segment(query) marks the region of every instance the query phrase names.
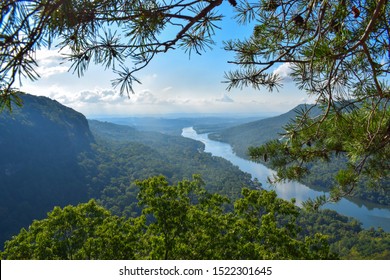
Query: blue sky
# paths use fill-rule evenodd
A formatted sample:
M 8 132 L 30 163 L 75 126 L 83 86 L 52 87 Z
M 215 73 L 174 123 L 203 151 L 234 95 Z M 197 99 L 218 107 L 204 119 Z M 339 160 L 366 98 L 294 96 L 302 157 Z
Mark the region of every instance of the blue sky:
M 287 76 L 289 70 L 287 65 L 280 65 L 272 69 L 285 78 L 283 88 L 277 92 L 257 91 L 250 89 L 226 91 L 226 84 L 222 83 L 224 72 L 233 68 L 226 62 L 232 59 L 233 54 L 225 52 L 222 48 L 222 41 L 234 38 L 243 38 L 252 33 L 252 27 L 239 27 L 232 17 L 232 7 L 225 0 L 219 9 L 226 16 L 220 24 L 221 30 L 216 30 L 215 40 L 217 44 L 212 49 L 201 55 L 193 54 L 190 59 L 188 54 L 181 50 L 173 50 L 157 56 L 146 68 L 135 75 L 143 83 L 134 87 L 136 93 L 129 98 L 125 96 L 121 97 L 118 91 L 111 86 L 111 81 L 116 76 L 109 70 L 105 71 L 103 67 L 92 66 L 83 78 L 78 78 L 76 74 L 68 73 L 68 64 L 59 64 L 61 56 L 56 49 L 41 50 L 36 54 L 39 65 L 38 71 L 41 75 L 41 80 L 34 82 L 24 81 L 21 90 L 32 94 L 47 96 L 75 109 L 89 117 L 106 115 L 117 116 L 179 114 L 183 113 L 252 115 L 276 114 L 284 112 L 307 100 L 306 94 L 297 90 Z

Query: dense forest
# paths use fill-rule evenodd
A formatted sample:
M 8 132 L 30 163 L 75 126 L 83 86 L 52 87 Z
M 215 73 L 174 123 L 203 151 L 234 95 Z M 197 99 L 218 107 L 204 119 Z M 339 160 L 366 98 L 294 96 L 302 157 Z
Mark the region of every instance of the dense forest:
M 169 135 L 153 132 L 138 131 L 130 127 L 105 122 L 89 121 L 90 128 L 96 140 L 95 150 L 97 151 L 93 160 L 98 166 L 92 169 L 100 172 L 90 176 L 93 183 L 93 197 L 101 197 L 103 204 L 116 214 L 120 214 L 124 211 L 131 212 L 130 208 L 136 204 L 135 197 L 138 189 L 132 182 L 145 179 L 152 176 L 164 175 L 170 183 L 176 183 L 183 179 L 191 179 L 193 174 L 200 174 L 206 183 L 205 188 L 211 192 L 217 192 L 235 199 L 239 195 L 243 186 L 258 187 L 251 180 L 250 174 L 244 173 L 226 160 L 203 152 L 204 147 L 202 143 L 182 137 Z
M 4 246 L 1 259 L 334 259 L 390 259 L 390 234 L 378 229 L 364 230 L 359 222 L 330 211 L 307 212 L 295 206 L 293 202 L 278 199 L 274 192 L 265 191 L 245 173 L 227 161 L 204 152 L 204 144 L 190 139 L 149 131 L 141 131 L 127 126 L 92 120 L 87 121 L 84 116 L 47 98 L 24 95 L 24 106 L 1 116 L 0 141 L 10 149 L 2 149 L 1 164 L 1 193 L 1 241 Z
M 332 211 L 325 211 L 321 213 L 304 213 L 291 202 L 279 199 L 273 191 L 242 189 L 242 196 L 231 202 L 226 196 L 207 192 L 204 188 L 204 183 L 200 176 L 194 176 L 192 180 L 184 180 L 172 186 L 163 176 L 159 176 L 136 182 L 139 192 L 137 196 L 138 204 L 142 209 L 141 213 L 132 217 L 114 215 L 94 200 L 74 206 L 56 207 L 44 219 L 34 221 L 28 229 L 22 229 L 20 233 L 5 243 L 5 249 L 0 254 L 2 259 L 62 259 L 66 260 L 79 259 L 336 259 L 340 258 L 353 259 L 390 259 L 390 234 L 377 229 L 362 230 L 358 222 L 349 220 Z
M 202 126 L 193 128 L 200 132 L 211 132 L 208 137 L 213 140 L 229 143 L 237 155 L 243 158 L 250 159 L 248 152 L 250 147 L 255 147 L 260 146 L 269 141 L 283 138 L 284 128 L 288 122 L 297 117 L 298 112 L 310 106 L 302 104 L 284 114 L 277 116 L 243 124 L 226 128 L 214 133 L 212 130 L 204 130 Z M 340 167 L 345 166 L 347 161 L 345 156 L 333 154 L 331 160 L 325 161 L 317 161 L 306 165 L 309 170 L 309 174 L 302 178 L 301 182 L 314 189 L 324 191 L 329 191 L 335 184 L 334 179 Z M 390 205 L 390 183 L 388 179 L 384 179 L 374 185 L 367 184 L 365 180 L 362 180 L 354 191 L 353 196 L 364 201 L 384 205 Z M 318 106 L 311 109 L 312 116 L 320 114 L 321 110 Z M 272 168 L 267 160 L 261 160 L 261 163 Z
M 135 198 L 136 188 L 131 183 L 137 179 L 145 179 L 152 176 L 165 175 L 172 184 L 186 178 L 191 179 L 193 174 L 201 174 L 207 182 L 206 189 L 237 197 L 242 186 L 252 184 L 250 175 L 244 173 L 227 161 L 201 152 L 204 147 L 201 143 L 177 136 L 170 136 L 152 132 L 141 132 L 129 127 L 94 121 L 87 121 L 83 115 L 50 99 L 26 94 L 23 98 L 23 107 L 17 107 L 10 113 L 4 113 L 0 115 L 1 122 L 0 141 L 5 149 L 0 149 L 0 189 L 2 194 L 0 198 L 0 244 L 18 232 L 21 227 L 27 227 L 33 220 L 42 218 L 55 206 L 63 206 L 87 201 L 91 198 L 104 198 L 104 204 L 117 215 L 132 208 Z

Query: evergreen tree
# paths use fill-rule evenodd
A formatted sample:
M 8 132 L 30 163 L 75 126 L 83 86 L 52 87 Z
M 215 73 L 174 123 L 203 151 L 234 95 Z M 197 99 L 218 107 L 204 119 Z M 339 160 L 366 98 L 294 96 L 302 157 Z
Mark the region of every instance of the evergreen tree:
M 315 104 L 296 112 L 297 116 L 284 127 L 285 131 L 280 138 L 257 148 L 250 149 L 249 153 L 254 160 L 268 161 L 277 173 L 274 181 L 300 179 L 308 172 L 311 163 L 317 161 L 328 161 L 341 154 L 347 157 L 346 167 L 341 169 L 335 177 L 334 184 L 330 197 L 321 197 L 305 204 L 310 208 L 317 208 L 326 201 L 336 201 L 345 196 L 353 195 L 358 182 L 363 179 L 367 181 L 367 186 L 381 187 L 389 191 L 388 181 L 390 166 L 390 110 L 389 106 L 390 92 L 388 77 L 390 70 L 390 27 L 389 23 L 390 7 L 387 0 L 378 0 L 305 1 L 263 0 L 254 4 L 244 1 L 238 6 L 238 18 L 244 23 L 253 21 L 256 25 L 250 38 L 245 40 L 231 40 L 226 45 L 226 50 L 236 52 L 236 59 L 232 63 L 237 65 L 239 69 L 226 74 L 228 88 L 252 86 L 257 89 L 265 85 L 270 91 L 281 85 L 281 78 L 270 70 L 275 66 L 286 64 L 291 71 L 290 76 L 299 88 L 315 100 Z M 317 108 L 322 109 L 319 114 Z

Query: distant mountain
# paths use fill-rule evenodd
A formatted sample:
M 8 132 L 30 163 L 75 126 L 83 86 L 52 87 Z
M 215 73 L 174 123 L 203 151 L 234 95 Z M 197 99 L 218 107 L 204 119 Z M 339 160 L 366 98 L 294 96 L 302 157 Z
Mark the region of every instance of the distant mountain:
M 236 125 L 259 119 L 255 117 L 226 117 L 222 116 L 208 117 L 199 115 L 195 115 L 191 117 L 180 117 L 176 118 L 162 117 L 105 117 L 95 118 L 99 121 L 129 126 L 141 131 L 148 131 L 159 132 L 165 134 L 180 136 L 183 128 L 192 126 L 202 133 L 211 131 L 215 131 Z
M 84 172 L 79 165 L 80 158 L 91 152 L 90 146 L 94 141 L 86 119 L 83 115 L 48 98 L 24 94 L 22 97 L 23 107 L 14 107 L 12 112 L 5 111 L 0 114 L 0 229 L 0 244 L 18 229 L 31 223 L 32 219 L 42 218 L 56 205 L 76 204 L 87 199 L 87 193 Z
M 129 126 L 141 131 L 150 131 L 163 133 L 165 134 L 180 135 L 182 128 L 187 126 L 191 126 L 191 122 L 187 119 L 169 119 L 153 117 L 125 117 L 121 118 L 117 117 L 109 117 L 105 118 L 97 118 L 97 120 L 103 122 Z
M 244 158 L 248 158 L 247 151 L 248 153 L 248 147 L 253 146 L 258 146 L 268 141 L 279 138 L 283 132 L 283 128 L 290 120 L 295 118 L 296 112 L 312 105 L 301 104 L 288 112 L 277 116 L 230 127 L 209 135 L 209 138 L 213 140 L 229 143 L 237 155 Z M 321 110 L 315 106 L 312 110 L 312 114 L 319 114 Z

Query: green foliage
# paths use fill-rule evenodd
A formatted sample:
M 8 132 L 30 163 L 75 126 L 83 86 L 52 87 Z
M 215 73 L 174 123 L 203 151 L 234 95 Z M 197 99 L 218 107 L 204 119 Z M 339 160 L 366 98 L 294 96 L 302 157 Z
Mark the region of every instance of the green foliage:
M 273 259 L 296 258 L 315 259 L 332 258 L 337 254 L 343 258 L 387 258 L 389 234 L 379 231 L 364 231 L 359 224 L 330 212 L 308 213 L 302 212 L 291 203 L 278 199 L 275 193 L 255 190 L 249 175 L 243 173 L 225 161 L 200 152 L 203 148 L 201 143 L 188 139 L 148 132 L 140 132 L 129 127 L 91 121 L 90 125 L 96 139 L 93 149 L 75 161 L 75 169 L 61 168 L 41 177 L 48 179 L 67 176 L 62 185 L 58 181 L 55 185 L 64 189 L 56 189 L 50 184 L 36 180 L 39 169 L 31 174 L 18 175 L 19 179 L 31 178 L 25 187 L 7 188 L 2 184 L 2 201 L 0 211 L 2 218 L 2 233 L 5 237 L 15 233 L 15 223 L 19 229 L 21 220 L 26 226 L 33 218 L 40 219 L 55 203 L 65 205 L 71 202 L 75 204 L 86 200 L 87 187 L 91 196 L 96 197 L 102 205 L 116 215 L 112 215 L 93 201 L 73 207 L 55 208 L 46 219 L 35 221 L 29 228 L 23 229 L 7 243 L 2 258 L 21 259 L 41 258 L 60 259 L 165 259 L 241 259 L 262 258 Z M 5 142 L 10 132 L 28 132 L 31 140 L 34 129 L 40 136 L 57 131 L 59 136 L 54 144 L 73 149 L 61 154 L 38 149 L 36 156 L 48 155 L 42 162 L 54 155 L 55 161 L 48 161 L 52 168 L 64 162 L 65 156 L 74 155 L 88 147 L 91 136 L 85 120 L 82 116 L 47 99 L 25 95 L 25 107 L 15 109 L 13 115 L 2 115 L 4 127 L 1 131 Z M 71 175 L 63 172 L 76 172 L 81 176 L 75 183 L 71 198 L 64 196 L 60 202 L 53 201 L 53 194 L 69 193 Z M 19 162 L 25 162 L 25 157 L 19 159 L 20 153 L 8 149 L 1 152 L 12 152 L 12 156 L 4 154 L 3 161 L 17 158 Z M 21 146 L 24 156 L 39 146 L 24 140 L 26 150 Z M 179 176 L 188 178 L 199 170 L 206 182 L 197 177 L 192 180 L 179 180 Z M 7 146 L 14 147 L 17 138 L 12 138 Z M 8 182 L 11 173 L 7 174 L 1 182 Z M 40 204 L 34 204 L 32 199 L 38 196 Z M 165 177 L 146 178 L 163 173 Z M 46 194 L 51 200 L 43 203 Z M 42 146 L 51 149 L 50 142 Z M 4 165 L 12 172 L 12 165 Z M 33 166 L 37 166 L 39 162 L 36 158 Z M 11 190 L 18 191 L 10 197 Z M 50 139 L 36 138 L 43 142 Z M 46 124 L 40 132 L 42 122 Z M 69 137 L 72 141 L 63 143 Z M 137 179 L 137 183 L 129 183 Z
M 370 230 L 362 231 L 357 234 L 349 239 L 345 238 L 337 242 L 333 246 L 334 250 L 339 252 L 339 254 L 342 254 L 344 258 L 351 259 L 390 259 L 390 241 L 387 234 L 382 230 L 376 231 L 372 229 Z M 356 242 L 350 242 L 355 238 Z
M 253 241 L 249 243 L 245 242 L 239 246 L 240 252 L 245 259 L 271 259 L 300 258 L 304 255 L 304 245 L 295 239 L 297 230 L 295 226 L 295 219 L 298 214 L 297 210 L 293 204 L 277 198 L 275 192 L 257 191 L 251 191 L 247 189 L 243 189 L 243 198 L 235 202 L 235 209 L 239 216 L 237 224 L 243 239 Z M 279 228 L 279 222 L 283 225 Z
M 82 254 L 89 249 L 84 247 L 87 240 L 95 235 L 96 230 L 109 215 L 108 211 L 100 207 L 92 199 L 89 203 L 80 205 L 76 207 L 68 206 L 64 208 L 56 207 L 49 213 L 46 219 L 34 221 L 28 230 L 22 229 L 21 233 L 5 244 L 6 248 L 11 248 L 4 254 L 11 255 L 16 259 L 74 259 L 83 258 Z M 23 248 L 22 252 L 19 248 Z
M 326 112 L 326 118 L 322 115 L 311 117 L 304 111 L 299 112 L 295 120 L 285 126 L 285 132 L 282 139 L 269 142 L 260 147 L 250 149 L 249 152 L 254 160 L 269 158 L 271 167 L 277 170 L 277 180 L 301 180 L 309 171 L 310 163 L 321 161 L 327 162 L 341 156 L 346 160 L 334 176 L 334 186 L 331 190 L 330 200 L 337 201 L 342 197 L 354 195 L 359 183 L 364 182 L 365 186 L 374 186 L 379 190 L 386 187 L 389 176 L 389 161 L 390 151 L 388 143 L 388 129 L 387 125 L 390 121 L 390 111 L 379 103 L 376 111 L 369 111 L 367 101 L 358 106 L 350 104 L 336 112 Z
M 341 259 L 389 259 L 390 234 L 385 232 L 380 228 L 377 230 L 371 228 L 367 230 L 362 230 L 360 223 L 356 220 L 352 220 L 340 215 L 333 211 L 329 210 L 321 210 L 317 212 L 309 211 L 303 211 L 296 222 L 301 226 L 302 230 L 299 234 L 303 239 L 305 235 L 312 236 L 319 232 L 327 236 L 328 236 L 328 243 L 330 246 L 330 251 L 334 254 L 338 255 Z
M 114 214 L 127 217 L 135 217 L 142 213 L 136 199 L 139 189 L 133 182 L 162 174 L 167 177 L 170 183 L 176 183 L 185 178 L 190 179 L 194 173 L 200 173 L 207 181 L 207 190 L 235 197 L 239 196 L 241 186 L 246 185 L 253 187 L 250 174 L 244 173 L 227 161 L 202 152 L 203 145 L 198 142 L 178 136 L 170 136 L 159 133 L 138 131 L 129 127 L 92 121 L 88 123 L 84 116 L 45 97 L 37 97 L 26 94 L 23 97 L 24 107 L 15 107 L 12 113 L 4 112 L 0 116 L 0 136 L 2 145 L 8 148 L 0 149 L 0 220 L 0 237 L 1 249 L 4 242 L 33 220 L 43 218 L 47 212 L 55 206 L 75 205 L 94 197 Z
M 336 173 L 332 195 L 333 201 L 357 191 L 358 183 L 362 181 L 374 186 L 389 176 L 389 86 L 387 82 L 389 71 L 389 6 L 387 0 L 343 1 L 261 1 L 252 4 L 244 0 L 236 7 L 239 23 L 257 22 L 252 37 L 244 41 L 228 41 L 226 50 L 237 52 L 235 64 L 241 68 L 226 74 L 229 83 L 228 88 L 252 86 L 257 89 L 263 86 L 271 90 L 279 86 L 282 79 L 270 71 L 281 63 L 288 63 L 292 71 L 291 76 L 299 87 L 307 92 L 324 109 L 319 115 L 311 116 L 310 109 L 299 112 L 298 117 L 286 125 L 283 139 L 251 151 L 253 158 L 269 161 L 276 167 L 280 179 L 302 179 L 309 169 L 307 166 L 320 160 L 332 160 L 341 154 L 346 158 L 345 167 Z M 91 61 L 111 69 L 119 75 L 112 85 L 120 87 L 122 93 L 131 92 L 136 79 L 133 74 L 148 65 L 157 53 L 165 52 L 177 45 L 190 53 L 204 51 L 212 42 L 214 23 L 222 17 L 213 11 L 223 1 L 181 1 L 169 3 L 154 1 L 67 0 L 63 1 L 20 1 L 6 0 L 0 5 L 0 62 L 0 108 L 11 108 L 12 99 L 18 104 L 17 90 L 12 87 L 18 77 L 37 79 L 34 51 L 51 44 L 55 40 L 72 50 L 68 58 L 73 64 L 72 69 L 80 75 L 86 71 Z M 290 234 L 283 231 L 283 223 L 290 227 L 295 214 L 289 207 L 271 207 L 274 198 L 245 191 L 237 209 L 228 217 L 222 216 L 219 231 L 225 233 L 233 223 L 224 222 L 227 218 L 243 223 L 251 240 L 243 245 L 243 252 L 234 247 L 238 238 L 245 235 L 224 234 L 208 257 L 222 258 L 224 252 L 240 253 L 241 258 L 255 254 L 259 258 L 313 257 L 308 252 L 315 251 L 320 258 L 328 256 L 322 236 L 315 235 L 303 245 L 294 239 L 295 227 Z M 152 257 L 182 258 L 184 252 L 197 256 L 200 252 L 180 240 L 203 240 L 205 245 L 212 235 L 208 229 L 195 236 L 179 227 L 187 222 L 191 212 L 199 224 L 211 214 L 173 190 L 160 179 L 164 197 L 180 197 L 170 203 L 158 200 L 152 211 L 157 221 L 133 220 L 130 227 L 136 226 L 133 237 L 146 222 L 151 238 L 144 238 L 144 244 L 165 244 L 153 251 Z M 24 229 L 19 237 L 21 251 L 15 250 L 15 258 L 27 258 L 30 253 L 39 257 L 62 258 L 99 258 L 83 244 L 103 245 L 104 239 L 96 243 L 84 239 L 96 229 L 83 223 L 76 211 L 56 209 L 48 219 L 55 230 L 57 226 L 60 237 L 55 244 L 50 243 L 39 223 L 33 229 L 34 235 Z M 352 250 L 342 254 L 360 258 L 372 253 L 369 248 L 378 248 L 377 239 L 387 238 L 385 233 L 361 232 L 354 235 L 359 242 L 352 246 L 350 240 L 339 242 Z M 89 177 L 105 186 L 108 179 L 124 173 L 101 160 Z M 178 205 L 186 214 L 172 219 L 172 225 L 158 223 L 160 201 L 169 206 Z M 151 256 L 149 251 L 138 252 L 129 240 L 130 259 L 137 252 L 145 258 Z M 173 37 L 164 40 L 161 33 L 169 27 L 174 28 Z M 106 221 L 119 236 L 128 230 L 115 229 L 115 221 Z M 222 243 L 233 244 L 234 250 L 220 251 Z M 94 162 L 85 157 L 83 165 L 94 167 Z M 151 154 L 156 150 L 141 145 L 136 145 Z M 388 242 L 383 252 L 379 257 L 388 257 Z M 135 64 L 133 69 L 126 68 L 129 58 Z M 105 193 L 115 193 L 119 189 L 108 187 Z M 162 235 L 164 231 L 174 233 L 174 238 Z M 276 217 L 280 210 L 287 220 Z M 53 223 L 59 216 L 65 223 Z M 250 223 L 262 226 L 254 231 Z M 265 235 L 264 229 L 279 235 Z M 113 240 L 113 248 L 123 246 Z M 274 249 L 276 243 L 281 245 L 281 250 Z M 270 244 L 270 250 L 264 249 L 264 244 Z M 218 212 L 221 207 L 217 205 L 212 208 Z M 112 250 L 105 253 L 105 257 L 111 256 Z M 99 219 L 97 223 L 104 223 L 107 219 Z M 109 30 L 118 28 L 118 34 Z M 29 126 L 30 119 L 24 121 Z M 110 157 L 107 153 L 101 157 Z M 34 236 L 39 236 L 37 243 Z M 261 217 L 256 216 L 261 211 Z M 207 246 L 199 245 L 203 249 Z
M 151 257 L 159 259 L 169 259 L 171 258 L 170 254 L 175 246 L 175 240 L 184 236 L 187 230 L 191 230 L 186 223 L 186 218 L 190 204 L 191 193 L 194 192 L 198 182 L 190 183 L 185 181 L 178 184 L 180 186 L 169 186 L 167 181 L 163 177 L 159 177 L 137 183 L 140 185 L 140 192 L 138 196 L 140 205 L 144 206 L 142 213 L 146 215 L 152 214 L 155 222 L 150 225 L 147 233 L 161 240 L 161 248 L 157 247 L 152 249 Z
M 93 141 L 93 136 L 89 130 L 86 118 L 81 114 L 54 101 L 47 98 L 24 94 L 20 96 L 24 106 L 15 108 L 12 112 L 3 112 L 0 116 L 0 141 L 2 146 L 0 153 L 0 247 L 3 246 L 4 241 L 20 230 L 21 226 L 27 226 L 34 219 L 40 219 L 56 205 L 63 206 L 88 200 L 88 190 L 85 175 L 86 170 L 79 164 L 82 158 L 90 157 L 91 152 L 90 145 Z
M 213 157 L 209 154 L 202 152 L 204 145 L 196 141 L 177 136 L 165 135 L 153 132 L 138 131 L 126 126 L 94 121 L 90 121 L 90 127 L 97 141 L 96 150 L 96 157 L 92 160 L 97 166 L 97 172 L 90 175 L 93 185 L 93 196 L 101 198 L 102 204 L 116 214 L 129 216 L 140 212 L 134 200 L 138 190 L 135 184 L 128 184 L 136 180 L 143 180 L 153 176 L 164 175 L 170 183 L 177 183 L 184 178 L 191 179 L 193 174 L 200 174 L 207 183 L 205 187 L 210 192 L 226 195 L 233 199 L 240 195 L 241 187 L 245 185 L 255 187 L 249 174 L 244 173 L 227 161 L 221 158 Z
M 356 172 L 348 162 L 348 154 L 342 151 L 344 145 L 349 146 L 351 141 L 356 137 L 356 130 L 363 130 L 358 126 L 350 125 L 343 131 L 338 131 L 332 118 L 328 121 L 332 126 L 333 131 L 321 132 L 322 136 L 327 135 L 327 140 L 316 141 L 313 136 L 317 131 L 307 138 L 301 137 L 292 145 L 283 127 L 291 129 L 288 123 L 294 120 L 304 121 L 306 111 L 311 110 L 306 114 L 312 118 L 319 118 L 323 112 L 319 106 L 299 105 L 294 109 L 282 115 L 227 128 L 209 135 L 210 139 L 226 142 L 232 145 L 234 152 L 241 157 L 250 159 L 248 153 L 257 161 L 279 172 L 279 178 L 271 178 L 274 183 L 278 180 L 298 180 L 311 188 L 323 191 L 330 191 L 333 187 L 333 195 L 332 199 L 336 200 L 346 195 L 355 197 L 365 201 L 386 205 L 390 204 L 389 187 L 389 179 L 382 167 L 387 165 L 386 154 L 376 154 L 383 159 L 378 160 L 370 159 L 370 164 L 376 167 L 362 171 L 358 181 Z M 361 142 L 354 144 L 355 148 L 362 145 L 367 140 L 361 139 Z M 347 119 L 346 124 L 353 120 Z M 329 154 L 330 149 L 335 151 Z M 340 179 L 339 183 L 336 179 Z
M 230 200 L 218 194 L 210 194 L 202 187 L 204 183 L 198 175 L 192 181 L 184 180 L 175 185 L 169 185 L 165 178 L 160 176 L 137 182 L 140 187 L 139 203 L 144 206 L 141 216 L 127 220 L 112 215 L 93 200 L 77 206 L 55 207 L 44 220 L 34 221 L 28 230 L 22 229 L 20 233 L 5 244 L 5 249 L 1 256 L 5 259 L 139 259 L 291 259 L 332 258 L 324 236 L 317 234 L 313 238 L 309 237 L 302 241 L 297 239 L 298 228 L 295 222 L 299 210 L 291 203 L 277 198 L 274 192 L 243 189 L 243 197 L 237 200 L 232 210 L 228 210 L 224 207 Z
M 27 230 L 23 228 L 19 234 L 15 236 L 5 244 L 5 249 L 2 255 L 2 259 L 59 259 L 63 260 L 82 259 L 137 259 L 141 249 L 139 241 L 142 236 L 142 232 L 145 226 L 145 220 L 142 216 L 136 219 L 126 219 L 111 215 L 109 211 L 98 205 L 94 200 L 90 200 L 88 203 L 80 204 L 76 206 L 67 206 L 63 208 L 56 207 L 48 214 L 46 219 L 34 221 Z
M 252 36 L 245 40 L 231 40 L 226 45 L 226 50 L 236 52 L 236 59 L 232 62 L 240 68 L 226 74 L 228 88 L 252 86 L 256 88 L 263 86 L 272 90 L 281 84 L 280 77 L 271 70 L 282 64 L 288 65 L 291 71 L 290 76 L 299 88 L 303 90 L 315 100 L 315 106 L 297 112 L 297 116 L 284 126 L 283 141 L 273 141 L 258 149 L 249 150 L 252 158 L 259 160 L 267 158 L 276 170 L 278 178 L 282 180 L 302 179 L 308 172 L 307 163 L 330 159 L 335 155 L 343 154 L 347 159 L 346 167 L 335 176 L 335 186 L 331 196 L 332 201 L 353 194 L 358 183 L 365 179 L 370 185 L 376 185 L 389 178 L 389 135 L 390 113 L 388 105 L 390 88 L 387 79 L 390 72 L 390 62 L 388 37 L 389 31 L 389 6 L 387 0 L 345 1 L 279 1 L 275 4 L 265 1 L 251 4 L 244 0 L 238 8 L 238 16 L 242 22 L 252 21 L 256 23 Z M 321 113 L 312 115 L 311 110 L 319 105 L 322 109 Z
M 23 103 L 19 95 L 21 95 L 21 93 L 15 90 L 11 90 L 13 89 L 9 90 L 0 90 L 0 112 L 1 112 L 6 108 L 8 108 L 11 113 L 12 111 L 12 105 L 13 103 L 20 107 Z
M 140 187 L 140 192 L 138 196 L 140 205 L 144 206 L 142 213 L 149 217 L 150 223 L 145 234 L 147 239 L 146 246 L 150 249 L 149 258 L 156 259 L 194 259 L 221 258 L 230 251 L 227 247 L 225 251 L 221 246 L 225 243 L 218 241 L 220 228 L 228 226 L 224 220 L 228 215 L 223 213 L 221 208 L 223 203 L 229 201 L 217 194 L 210 195 L 203 188 L 204 184 L 202 180 L 199 176 L 195 176 L 192 181 L 185 180 L 178 183 L 178 185 L 170 186 L 164 177 L 159 177 L 148 179 L 137 183 Z M 226 239 L 222 235 L 220 239 Z

